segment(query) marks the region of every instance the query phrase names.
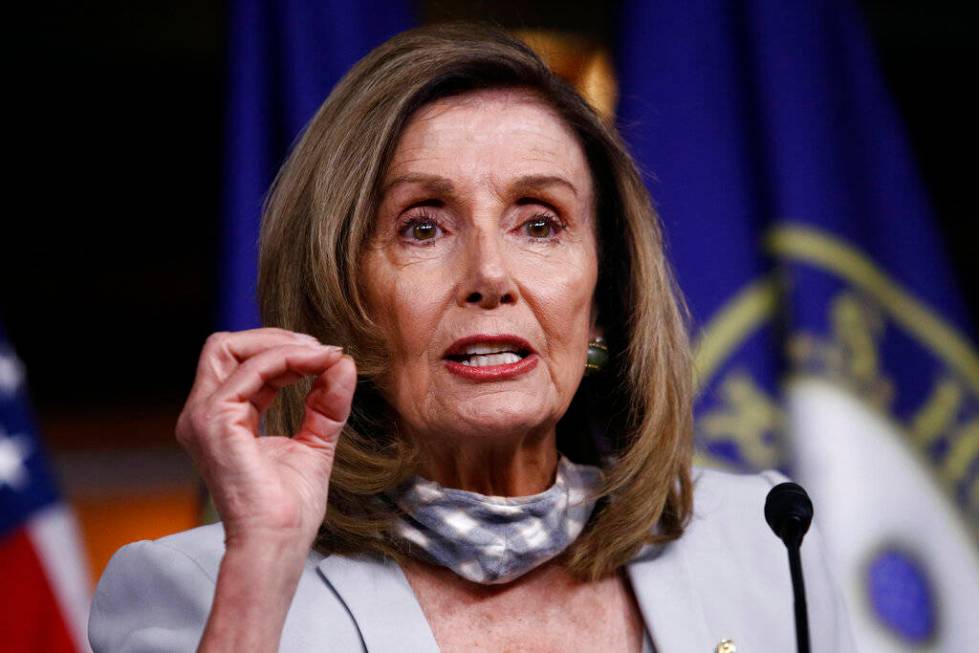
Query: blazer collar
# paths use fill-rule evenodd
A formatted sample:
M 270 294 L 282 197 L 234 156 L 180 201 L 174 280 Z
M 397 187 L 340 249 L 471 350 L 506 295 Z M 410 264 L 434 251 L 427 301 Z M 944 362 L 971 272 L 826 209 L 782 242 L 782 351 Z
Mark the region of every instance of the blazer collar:
M 370 653 L 405 652 L 438 653 L 439 649 L 431 629 L 401 568 L 393 561 L 332 555 L 323 559 L 318 565 L 319 571 L 347 608 L 357 626 L 366 649 Z
M 657 651 L 713 651 L 716 644 L 711 637 L 701 601 L 695 590 L 682 548 L 677 541 L 660 545 L 651 545 L 644 548 L 625 568 L 643 618 Z

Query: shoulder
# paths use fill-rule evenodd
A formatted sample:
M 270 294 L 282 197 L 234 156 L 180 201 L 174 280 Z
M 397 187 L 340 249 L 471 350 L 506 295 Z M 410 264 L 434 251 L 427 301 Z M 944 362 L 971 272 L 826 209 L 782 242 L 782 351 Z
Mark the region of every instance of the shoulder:
M 124 546 L 111 559 L 96 588 L 89 619 L 89 639 L 94 652 L 196 650 L 209 614 L 221 561 L 225 550 L 223 529 L 220 523 L 179 533 L 152 541 L 144 540 Z M 330 650 L 347 651 L 363 651 L 359 634 L 346 609 L 317 571 L 323 556 L 312 551 L 307 559 L 285 624 L 280 651 L 295 651 L 321 649 L 326 636 L 333 645 Z
M 757 474 L 738 474 L 712 469 L 694 468 L 692 476 L 694 491 L 694 511 L 690 526 L 694 528 L 702 527 L 721 528 L 730 523 L 739 527 L 745 535 L 762 537 L 772 540 L 776 545 L 781 546 L 764 521 L 764 504 L 768 493 L 775 485 L 790 480 L 777 471 L 770 470 Z
M 199 528 L 155 541 L 140 541 L 125 546 L 112 557 L 96 589 L 89 618 L 89 638 L 94 651 L 151 650 L 192 650 L 196 648 L 209 610 L 218 570 L 223 553 L 223 530 L 218 524 Z
M 214 583 L 225 551 L 225 546 L 223 525 L 219 522 L 162 537 L 156 540 L 135 542 L 122 548 L 115 556 L 121 559 L 128 557 L 146 557 L 152 560 L 160 557 L 182 559 L 193 564 L 204 577 Z
M 696 574 L 707 574 L 718 580 L 726 580 L 734 587 L 746 581 L 749 574 L 756 582 L 763 580 L 777 586 L 781 590 L 790 590 L 786 552 L 783 545 L 770 529 L 764 519 L 764 501 L 770 489 L 786 478 L 776 472 L 746 475 L 707 469 L 695 469 L 693 474 L 694 488 L 693 514 L 682 537 L 675 544 Z M 812 540 L 807 537 L 803 549 L 811 549 Z
M 786 478 L 774 471 L 761 474 L 737 474 L 708 469 L 695 468 L 692 476 L 694 485 L 693 513 L 682 536 L 668 546 L 680 553 L 695 577 L 702 576 L 724 582 L 734 588 L 745 582 L 749 575 L 756 581 L 762 579 L 777 585 L 781 589 L 790 589 L 786 553 L 783 545 L 769 528 L 764 518 L 764 504 L 767 492 Z M 803 548 L 808 548 L 811 543 L 808 537 Z
M 686 530 L 679 540 L 669 544 L 693 587 L 705 615 L 724 633 L 744 632 L 745 645 L 753 641 L 750 632 L 755 632 L 760 646 L 777 632 L 785 635 L 787 647 L 794 647 L 792 587 L 786 548 L 769 527 L 764 518 L 764 504 L 770 488 L 789 479 L 775 471 L 747 475 L 697 468 L 694 472 L 694 511 Z M 827 650 L 852 651 L 849 625 L 819 531 L 818 515 L 803 543 L 802 552 L 811 633 L 821 633 L 819 646 L 828 646 Z
M 789 479 L 776 470 L 769 470 L 756 474 L 743 474 L 727 472 L 715 469 L 695 467 L 692 474 L 695 492 L 695 501 L 708 504 L 713 507 L 733 507 L 737 504 L 761 499 L 763 505 L 764 499 L 770 489 L 776 485 Z

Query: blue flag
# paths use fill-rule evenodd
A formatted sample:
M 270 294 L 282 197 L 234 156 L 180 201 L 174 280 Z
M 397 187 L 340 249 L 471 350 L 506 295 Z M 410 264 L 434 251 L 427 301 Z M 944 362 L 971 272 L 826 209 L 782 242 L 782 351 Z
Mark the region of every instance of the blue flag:
M 858 11 L 845 0 L 710 2 L 626 1 L 616 59 L 621 95 L 618 117 L 622 132 L 643 167 L 666 228 L 670 256 L 695 320 L 696 367 L 701 391 L 696 408 L 700 462 L 745 471 L 777 467 L 808 485 L 862 650 L 967 650 L 979 640 L 979 556 L 979 361 L 930 208 L 899 119 L 884 88 Z
M 34 421 L 26 395 L 23 366 L 7 341 L 2 328 L 0 328 L 0 538 L 8 535 L 17 528 L 23 526 L 32 515 L 58 502 L 61 499 L 34 427 Z
M 393 35 L 415 25 L 409 2 L 397 0 L 236 0 L 230 5 L 229 62 L 224 213 L 223 230 L 219 241 L 225 249 L 222 262 L 220 328 L 231 330 L 253 328 L 259 324 L 256 302 L 257 242 L 263 198 L 294 140 L 335 85 L 355 62 Z

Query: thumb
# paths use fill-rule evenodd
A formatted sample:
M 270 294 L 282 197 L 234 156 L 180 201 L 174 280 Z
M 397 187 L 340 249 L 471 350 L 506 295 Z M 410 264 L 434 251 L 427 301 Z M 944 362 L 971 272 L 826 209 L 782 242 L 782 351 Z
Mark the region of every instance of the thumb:
M 294 435 L 293 440 L 314 448 L 332 453 L 350 412 L 353 395 L 357 383 L 356 366 L 352 358 L 345 355 L 319 375 L 315 381 L 306 399 L 303 422 L 298 432 Z

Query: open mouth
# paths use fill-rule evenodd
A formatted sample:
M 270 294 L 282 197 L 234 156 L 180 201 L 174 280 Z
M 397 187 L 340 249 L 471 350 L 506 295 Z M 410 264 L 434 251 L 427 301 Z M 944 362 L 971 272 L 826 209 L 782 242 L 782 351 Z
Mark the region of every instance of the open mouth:
M 533 349 L 524 339 L 511 335 L 477 335 L 458 340 L 446 351 L 444 358 L 451 363 L 474 369 L 479 368 L 505 368 L 516 365 L 535 354 Z
M 483 342 L 466 346 L 462 352 L 446 355 L 447 359 L 472 367 L 484 367 L 513 364 L 520 361 L 531 353 L 529 349 L 523 348 L 508 344 L 492 344 Z

